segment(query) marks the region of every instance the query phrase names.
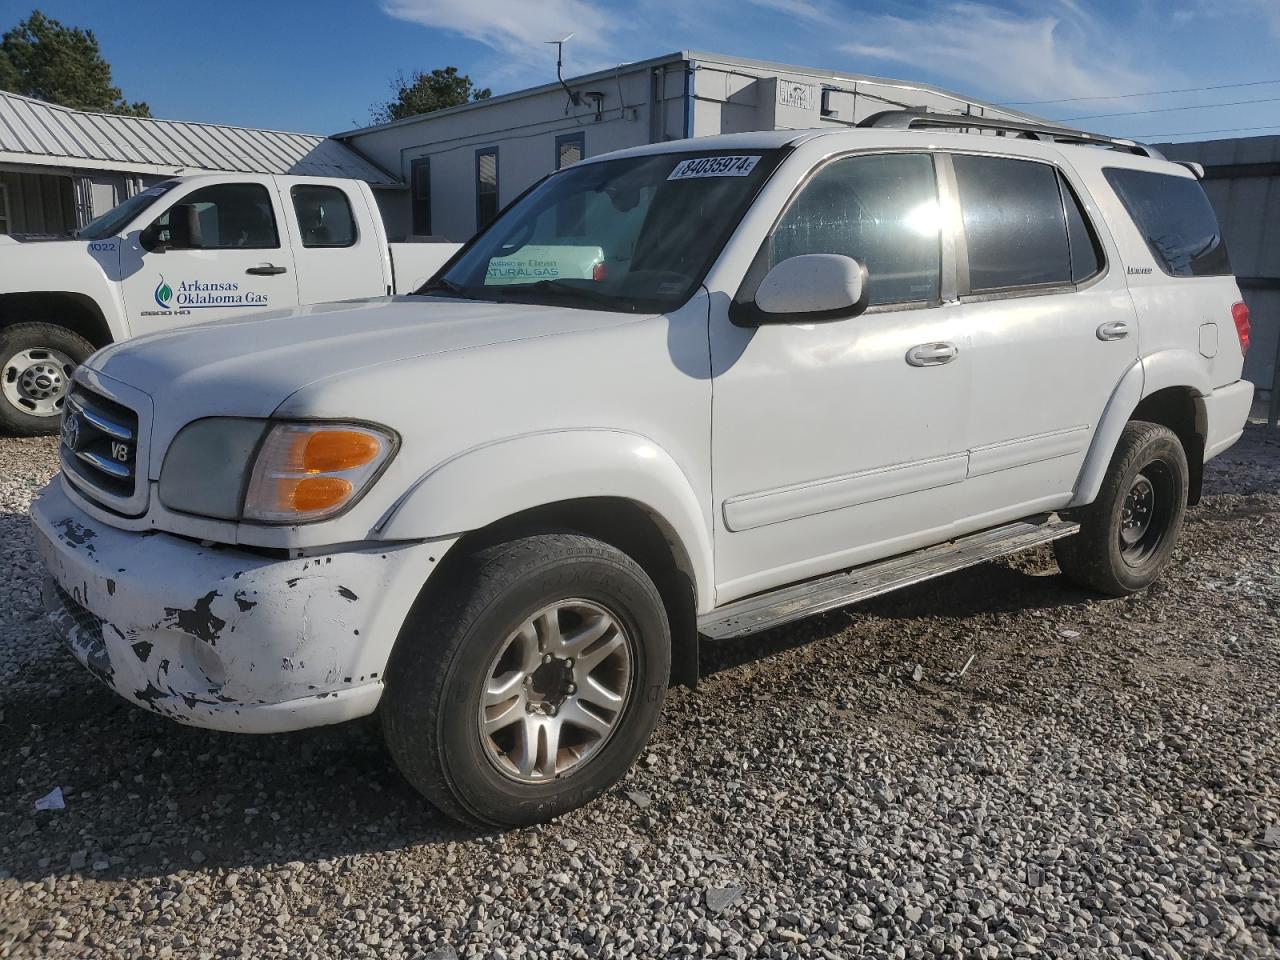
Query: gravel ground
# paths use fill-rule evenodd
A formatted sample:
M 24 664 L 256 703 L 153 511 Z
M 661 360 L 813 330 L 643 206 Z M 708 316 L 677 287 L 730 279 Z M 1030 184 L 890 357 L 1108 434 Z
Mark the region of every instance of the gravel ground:
M 704 688 L 674 691 L 651 748 L 617 792 L 549 826 L 491 835 L 460 829 L 425 807 L 390 767 L 372 722 L 254 739 L 187 729 L 134 709 L 98 685 L 63 652 L 37 613 L 39 572 L 29 544 L 25 505 L 53 468 L 51 442 L 0 440 L 0 548 L 8 575 L 0 599 L 0 957 L 528 957 L 701 956 L 754 957 L 1275 957 L 1280 950 L 1280 629 L 1280 435 L 1257 428 L 1210 469 L 1205 502 L 1192 512 L 1176 565 L 1158 586 L 1132 599 L 1099 601 L 1065 584 L 1046 550 L 991 564 L 787 629 L 703 650 Z M 66 809 L 36 813 L 33 802 L 60 785 Z

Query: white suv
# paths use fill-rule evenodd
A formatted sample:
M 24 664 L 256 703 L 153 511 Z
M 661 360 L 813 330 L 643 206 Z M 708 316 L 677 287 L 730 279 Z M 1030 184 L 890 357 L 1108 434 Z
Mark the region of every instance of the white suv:
M 695 682 L 699 640 L 756 631 L 1049 540 L 1067 576 L 1111 596 L 1145 588 L 1165 568 L 1206 462 L 1241 436 L 1253 388 L 1240 378 L 1249 325 L 1214 216 L 1194 172 L 1139 145 L 1058 129 L 897 112 L 847 131 L 765 132 L 659 144 L 591 159 L 550 176 L 517 199 L 417 293 L 172 331 L 104 348 L 78 369 L 62 431 L 62 471 L 31 511 L 50 577 L 47 601 L 77 659 L 125 698 L 185 724 L 248 732 L 288 731 L 380 712 L 391 753 L 408 779 L 442 811 L 497 826 L 542 821 L 590 800 L 623 776 L 654 727 L 668 682 Z

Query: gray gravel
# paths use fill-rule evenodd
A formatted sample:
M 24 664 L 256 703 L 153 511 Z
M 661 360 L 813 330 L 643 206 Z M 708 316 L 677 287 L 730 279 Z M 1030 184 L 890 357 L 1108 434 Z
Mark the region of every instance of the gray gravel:
M 674 691 L 653 744 L 627 781 L 606 798 L 549 826 L 496 835 L 462 830 L 426 808 L 390 767 L 372 723 L 255 739 L 182 728 L 132 708 L 101 688 L 62 651 L 37 614 L 38 578 L 23 510 L 34 488 L 53 471 L 50 442 L 0 440 L 0 541 L 7 578 L 0 599 L 0 957 L 534 957 L 694 956 L 761 957 L 1275 957 L 1280 950 L 1280 629 L 1280 437 L 1252 427 L 1244 443 L 1211 467 L 1206 502 L 1193 512 L 1175 569 L 1146 594 L 1102 602 L 1066 585 L 1046 551 L 986 566 L 780 631 L 704 651 L 701 692 Z M 67 809 L 35 813 L 34 800 L 61 785 Z

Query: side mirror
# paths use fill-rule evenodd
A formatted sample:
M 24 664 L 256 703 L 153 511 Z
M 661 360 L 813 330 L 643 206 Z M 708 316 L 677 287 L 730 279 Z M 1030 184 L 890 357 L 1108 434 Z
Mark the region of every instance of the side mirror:
M 199 249 L 203 247 L 202 228 L 197 208 L 194 204 L 178 204 L 169 209 L 169 225 L 170 239 L 167 247 L 173 249 Z
M 767 273 L 756 292 L 754 305 L 743 304 L 734 320 L 742 325 L 829 322 L 856 316 L 866 309 L 868 294 L 867 272 L 864 264 L 854 258 L 835 254 L 804 254 L 781 261 Z

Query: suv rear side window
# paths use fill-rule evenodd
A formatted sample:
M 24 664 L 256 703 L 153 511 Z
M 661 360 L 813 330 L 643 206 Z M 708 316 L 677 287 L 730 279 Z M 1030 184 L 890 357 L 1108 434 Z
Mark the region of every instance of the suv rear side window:
M 1019 287 L 1072 284 L 1073 273 L 1066 218 L 1056 168 L 1045 163 L 998 157 L 955 155 L 953 160 L 962 212 L 968 254 L 970 289 L 975 293 Z
M 818 253 L 841 254 L 862 260 L 868 271 L 868 301 L 870 305 L 938 300 L 940 276 L 940 222 L 935 174 L 931 157 L 921 154 L 891 154 L 852 157 L 835 161 L 820 169 L 802 190 L 778 224 L 770 239 L 769 266 L 794 256 Z
M 1199 182 L 1192 178 L 1121 168 L 1105 168 L 1104 174 L 1138 227 L 1157 262 L 1168 275 L 1180 277 L 1229 275 L 1231 270 L 1227 249 L 1213 209 Z

